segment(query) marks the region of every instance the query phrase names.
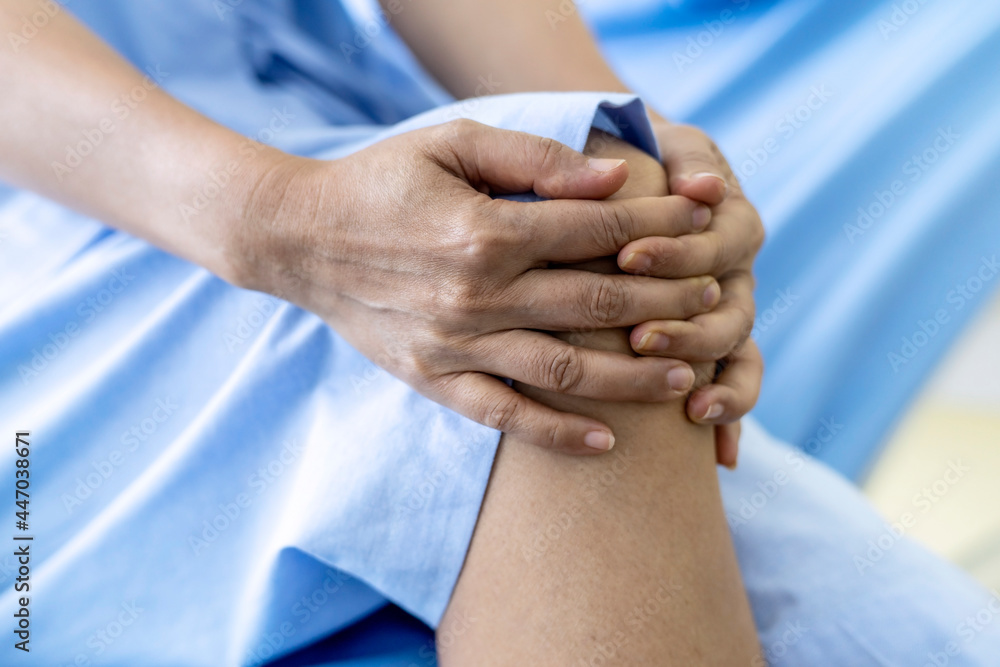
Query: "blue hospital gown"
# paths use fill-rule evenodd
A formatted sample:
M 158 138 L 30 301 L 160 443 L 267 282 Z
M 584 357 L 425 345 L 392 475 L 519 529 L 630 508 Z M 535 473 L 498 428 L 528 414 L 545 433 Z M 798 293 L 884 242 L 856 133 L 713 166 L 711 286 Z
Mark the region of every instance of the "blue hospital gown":
M 33 633 L 30 657 L 4 645 L 2 664 L 204 666 L 262 664 L 328 637 L 319 656 L 330 665 L 433 665 L 430 634 L 452 593 L 477 516 L 500 435 L 427 400 L 361 356 L 314 316 L 271 296 L 233 288 L 204 270 L 30 193 L 3 190 L 0 201 L 0 423 L 32 432 Z M 588 93 L 503 95 L 455 103 L 418 69 L 388 29 L 357 21 L 337 3 L 256 1 L 75 2 L 71 10 L 156 82 L 181 100 L 240 132 L 297 154 L 332 159 L 399 132 L 460 117 L 548 136 L 581 150 L 591 126 L 610 130 L 650 152 L 657 152 L 640 102 L 631 95 Z M 995 665 L 1000 654 L 1000 599 L 910 542 L 873 513 L 855 489 L 821 464 L 770 437 L 748 419 L 740 470 L 720 473 L 729 518 L 764 649 L 773 665 L 916 665 L 944 654 L 951 664 Z M 1 609 L 14 608 L 16 563 L 0 555 Z M 12 477 L 2 476 L 5 497 L 13 497 Z M 10 447 L 2 454 L 8 470 L 15 458 Z

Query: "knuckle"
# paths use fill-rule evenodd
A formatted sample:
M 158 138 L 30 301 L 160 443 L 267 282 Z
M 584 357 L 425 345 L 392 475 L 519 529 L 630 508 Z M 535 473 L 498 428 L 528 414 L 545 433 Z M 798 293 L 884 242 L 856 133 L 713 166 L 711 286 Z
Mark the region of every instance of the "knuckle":
M 442 382 L 445 361 L 436 346 L 432 345 L 427 348 L 418 350 L 411 344 L 398 345 L 391 345 L 385 350 L 374 355 L 371 360 L 380 367 L 385 369 L 411 386 L 418 389 L 434 387 Z
M 498 397 L 489 404 L 483 416 L 483 423 L 491 428 L 505 432 L 509 431 L 515 424 L 522 410 L 521 404 L 522 400 L 518 394 L 510 392 L 506 392 Z
M 680 195 L 668 195 L 658 199 L 658 203 L 662 208 L 662 212 L 659 214 L 662 218 L 678 222 L 685 222 L 689 221 L 699 203 Z
M 682 251 L 682 240 L 665 238 L 655 244 L 654 249 L 652 272 L 656 274 L 682 274 L 691 260 Z
M 479 227 L 466 230 L 461 236 L 459 243 L 458 253 L 460 264 L 464 267 L 478 272 L 487 270 L 505 245 L 502 234 L 494 228 L 485 228 Z
M 578 386 L 583 376 L 582 366 L 578 352 L 572 346 L 561 349 L 548 360 L 544 366 L 545 370 L 543 379 L 548 389 L 561 393 L 565 393 Z
M 607 328 L 615 326 L 622 320 L 628 309 L 630 299 L 630 295 L 626 287 L 621 281 L 609 277 L 599 281 L 590 298 L 589 307 L 591 319 L 600 327 Z
M 732 353 L 735 347 L 732 341 L 723 335 L 719 334 L 712 335 L 706 331 L 701 331 L 696 335 L 695 340 L 701 340 L 705 348 L 705 356 L 712 359 L 720 360 L 728 358 Z
M 700 128 L 690 125 L 680 125 L 677 129 L 678 133 L 683 135 L 687 139 L 694 145 L 703 145 L 705 148 L 693 148 L 688 150 L 682 155 L 682 159 L 698 161 L 714 165 L 718 162 L 718 156 L 721 156 L 721 152 L 715 142 Z
M 483 219 L 475 214 L 469 214 L 464 221 L 456 226 L 442 249 L 442 259 L 444 264 L 456 269 L 463 275 L 477 278 L 497 271 L 506 265 L 511 254 L 520 244 L 520 234 L 489 214 Z
M 553 448 L 557 448 L 562 441 L 565 440 L 565 429 L 563 424 L 560 420 L 556 420 L 545 428 L 545 437 L 544 441 L 546 447 Z
M 565 146 L 562 144 L 548 137 L 538 137 L 536 147 L 539 162 L 539 166 L 543 172 L 555 169 L 562 157 Z
M 483 310 L 483 289 L 474 281 L 454 280 L 431 292 L 428 312 L 432 313 L 444 324 L 452 325 L 466 320 Z
M 409 356 L 399 360 L 395 370 L 399 377 L 412 386 L 419 385 L 430 384 L 437 371 L 436 365 L 422 358 Z
M 614 205 L 601 205 L 597 204 L 600 217 L 600 233 L 602 237 L 598 240 L 603 248 L 619 250 L 631 240 L 631 230 L 637 228 L 636 212 L 629 206 L 624 204 Z
M 731 249 L 729 241 L 726 235 L 715 232 L 702 233 L 702 235 L 710 244 L 708 263 L 710 267 L 710 274 L 718 276 L 723 275 L 734 267 L 729 266 L 732 260 L 731 257 Z
M 486 223 L 495 233 L 495 242 L 499 252 L 508 252 L 515 251 L 531 243 L 535 240 L 534 226 L 540 219 L 539 207 L 527 206 L 520 202 L 511 202 L 500 199 L 491 199 L 481 210 L 481 215 Z
M 704 296 L 707 289 L 712 283 L 711 279 L 707 281 L 699 278 L 687 279 L 684 291 L 684 305 L 686 313 L 699 313 L 707 310 L 704 300 Z

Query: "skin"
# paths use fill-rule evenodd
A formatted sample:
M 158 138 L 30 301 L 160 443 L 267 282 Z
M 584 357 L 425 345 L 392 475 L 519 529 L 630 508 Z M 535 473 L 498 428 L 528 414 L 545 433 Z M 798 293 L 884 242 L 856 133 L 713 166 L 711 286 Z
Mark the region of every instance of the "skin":
M 648 110 L 661 151 L 670 193 L 688 197 L 713 207 L 713 219 L 705 238 L 677 240 L 657 236 L 639 240 L 620 250 L 618 266 L 628 273 L 661 277 L 707 273 L 721 282 L 722 299 L 711 312 L 685 320 L 650 321 L 635 329 L 629 340 L 634 351 L 644 354 L 698 361 L 726 359 L 729 366 L 715 381 L 692 394 L 687 405 L 688 417 L 698 423 L 715 423 L 719 463 L 735 467 L 740 417 L 751 409 L 757 398 L 763 369 L 758 349 L 749 336 L 754 320 L 752 263 L 763 241 L 763 228 L 758 214 L 744 196 L 735 175 L 715 143 L 699 128 L 669 122 L 652 108 Z M 420 4 L 381 0 L 385 15 L 424 65 L 455 97 L 534 91 L 567 91 L 580 90 L 630 92 L 604 59 L 594 39 L 571 3 L 564 0 L 507 0 L 499 3 L 476 0 L 421 0 Z M 650 259 L 648 267 L 641 265 L 643 254 Z
M 683 399 L 656 404 L 606 402 L 575 398 L 521 386 L 530 396 L 560 408 L 592 414 L 608 422 L 619 436 L 615 451 L 600 457 L 569 457 L 530 446 L 516 437 L 503 437 L 466 563 L 438 632 L 439 660 L 442 667 L 478 664 L 491 667 L 522 665 L 750 665 L 759 652 L 752 618 L 740 577 L 719 494 L 709 427 L 692 424 L 685 416 Z M 652 159 L 617 141 L 606 141 L 593 153 L 627 157 L 631 168 L 630 181 L 613 197 L 638 197 L 666 193 L 666 173 Z M 629 332 L 622 328 L 571 335 L 577 344 L 604 350 L 629 350 Z M 585 267 L 597 271 L 618 271 L 613 259 L 588 263 Z

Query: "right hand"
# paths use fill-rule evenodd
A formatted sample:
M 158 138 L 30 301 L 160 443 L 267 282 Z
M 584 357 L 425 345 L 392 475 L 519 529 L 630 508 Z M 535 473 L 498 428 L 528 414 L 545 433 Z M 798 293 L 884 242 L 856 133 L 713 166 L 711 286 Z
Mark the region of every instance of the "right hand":
M 609 401 L 661 401 L 683 398 L 695 377 L 686 362 L 586 349 L 561 341 L 543 331 L 581 331 L 630 326 L 650 320 L 682 320 L 714 308 L 720 290 L 712 277 L 666 279 L 547 267 L 552 263 L 572 263 L 615 254 L 629 242 L 644 237 L 676 236 L 696 232 L 692 214 L 699 205 L 685 197 L 655 197 L 599 202 L 623 186 L 629 171 L 624 161 L 596 161 L 554 141 L 462 120 L 395 136 L 333 163 L 273 153 L 255 177 L 242 204 L 243 216 L 230 252 L 239 258 L 239 285 L 279 295 L 317 314 L 363 354 L 428 397 L 472 419 L 541 446 L 572 453 L 599 453 L 609 448 L 610 428 L 595 419 L 557 411 L 516 392 L 500 378 L 509 378 L 547 390 Z M 551 200 L 531 203 L 494 199 L 489 195 L 532 191 Z

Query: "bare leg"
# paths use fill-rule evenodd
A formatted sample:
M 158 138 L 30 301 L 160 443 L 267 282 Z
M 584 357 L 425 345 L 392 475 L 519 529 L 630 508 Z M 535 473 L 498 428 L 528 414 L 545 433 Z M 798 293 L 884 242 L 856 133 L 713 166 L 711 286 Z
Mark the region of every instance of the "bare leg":
M 604 456 L 579 458 L 551 453 L 504 436 L 464 569 L 438 632 L 440 662 L 442 666 L 539 665 L 750 665 L 758 651 L 756 635 L 723 513 L 717 482 L 712 430 L 687 421 L 680 401 L 665 404 L 605 403 L 519 388 L 556 407 L 588 413 L 605 420 L 616 432 L 616 447 Z M 651 158 L 623 142 L 592 137 L 588 154 L 629 159 L 631 177 L 619 197 L 666 194 L 664 170 Z M 611 330 L 567 335 L 576 345 L 628 351 L 627 332 Z M 612 270 L 606 262 L 588 268 Z

